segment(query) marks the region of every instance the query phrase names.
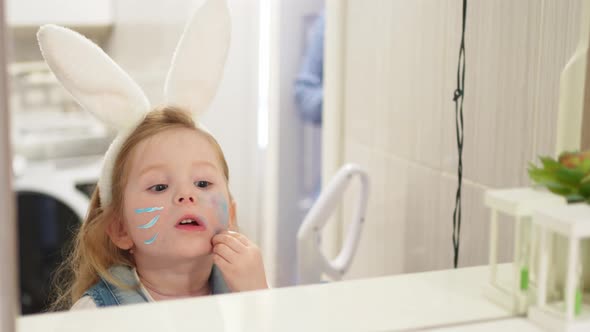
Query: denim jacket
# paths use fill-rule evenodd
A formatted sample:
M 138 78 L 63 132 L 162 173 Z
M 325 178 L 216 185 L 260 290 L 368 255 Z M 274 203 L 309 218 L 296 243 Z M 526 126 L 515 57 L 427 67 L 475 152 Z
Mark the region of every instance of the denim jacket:
M 109 269 L 112 275 L 123 283 L 129 285 L 131 289 L 122 289 L 110 283 L 102 278 L 93 286 L 85 292 L 83 296 L 87 295 L 91 297 L 98 307 L 102 307 L 128 304 L 149 302 L 147 296 L 143 293 L 131 268 L 126 266 L 114 266 Z M 214 264 L 209 280 L 209 284 L 213 294 L 218 294 L 231 293 L 225 282 L 218 268 Z

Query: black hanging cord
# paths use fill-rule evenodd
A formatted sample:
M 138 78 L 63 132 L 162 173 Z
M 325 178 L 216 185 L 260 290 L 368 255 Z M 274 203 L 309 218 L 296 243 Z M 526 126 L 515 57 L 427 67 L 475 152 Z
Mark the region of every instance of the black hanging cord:
M 458 152 L 458 169 L 457 173 L 458 177 L 458 185 L 456 193 L 456 198 L 455 207 L 453 215 L 453 234 L 452 236 L 454 252 L 454 268 L 457 268 L 458 264 L 460 239 L 461 217 L 461 198 L 462 176 L 462 159 L 464 132 L 463 129 L 463 109 L 465 74 L 465 35 L 467 4 L 467 0 L 463 0 L 462 31 L 459 53 L 457 76 L 457 87 L 454 93 L 453 100 L 455 104 L 456 129 L 456 133 Z

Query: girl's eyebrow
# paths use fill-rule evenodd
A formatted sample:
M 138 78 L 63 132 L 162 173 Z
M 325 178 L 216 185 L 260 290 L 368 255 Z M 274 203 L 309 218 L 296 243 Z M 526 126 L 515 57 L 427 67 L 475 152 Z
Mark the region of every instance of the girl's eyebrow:
M 200 166 L 201 167 L 203 166 L 212 168 L 217 169 L 217 167 L 213 164 L 207 161 L 197 161 L 192 163 L 193 166 L 196 167 Z
M 140 177 L 146 173 L 150 171 L 161 169 L 167 167 L 163 164 L 154 164 L 147 167 L 146 167 L 140 171 L 139 175 Z
M 167 168 L 165 164 L 155 164 L 148 166 L 144 168 L 140 171 L 139 176 L 140 177 L 146 173 L 152 171 L 156 170 L 165 169 Z M 196 161 L 192 163 L 193 167 L 204 167 L 211 168 L 216 170 L 218 169 L 214 164 L 207 161 Z

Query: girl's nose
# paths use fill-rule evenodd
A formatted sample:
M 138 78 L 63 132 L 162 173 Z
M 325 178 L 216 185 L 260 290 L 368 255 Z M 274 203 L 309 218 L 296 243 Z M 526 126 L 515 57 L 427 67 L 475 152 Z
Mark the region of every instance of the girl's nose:
M 177 204 L 191 204 L 196 202 L 196 200 L 194 196 L 192 195 L 178 195 L 175 200 Z

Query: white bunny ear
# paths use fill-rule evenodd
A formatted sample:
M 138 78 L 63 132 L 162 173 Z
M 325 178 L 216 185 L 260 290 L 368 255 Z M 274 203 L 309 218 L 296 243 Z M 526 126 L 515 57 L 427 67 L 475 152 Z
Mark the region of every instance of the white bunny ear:
M 78 33 L 68 29 L 54 25 L 44 25 L 39 29 L 37 36 L 42 54 L 50 68 L 62 84 L 72 95 L 82 107 L 93 113 L 104 122 L 120 130 L 136 125 L 150 108 L 149 102 L 140 88 L 110 57 L 96 45 L 86 38 Z
M 189 110 L 196 116 L 202 114 L 207 108 L 215 95 L 223 74 L 223 70 L 229 47 L 231 26 L 229 11 L 225 0 L 209 0 L 197 11 L 187 25 L 175 51 L 170 69 L 168 73 L 164 89 L 164 93 L 167 103 L 183 107 Z

